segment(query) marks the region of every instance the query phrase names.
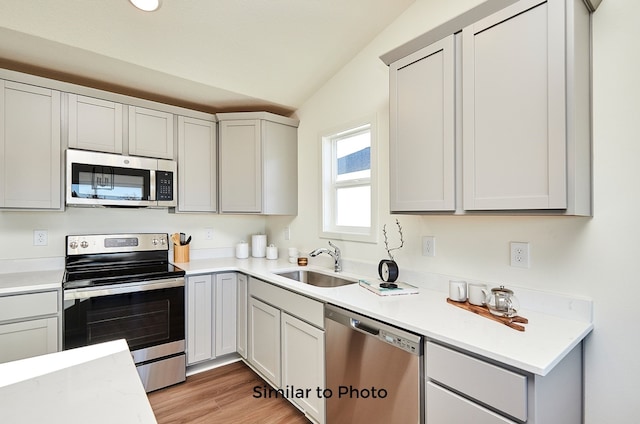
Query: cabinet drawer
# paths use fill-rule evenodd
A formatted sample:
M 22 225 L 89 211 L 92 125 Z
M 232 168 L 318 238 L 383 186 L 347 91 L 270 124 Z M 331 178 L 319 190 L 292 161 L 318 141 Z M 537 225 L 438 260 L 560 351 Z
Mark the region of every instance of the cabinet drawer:
M 426 382 L 426 397 L 427 401 L 426 410 L 426 422 L 430 424 L 466 424 L 470 423 L 479 424 L 514 424 L 516 423 L 485 408 L 430 382 Z
M 47 291 L 49 292 L 34 293 L 0 297 L 0 321 L 15 320 L 25 318 L 57 314 L 59 305 L 57 291 Z
M 527 421 L 527 377 L 428 341 L 426 347 L 426 372 L 428 379 L 436 381 L 440 383 L 523 421 Z
M 306 321 L 319 328 L 324 328 L 324 307 L 322 303 L 309 298 L 251 277 L 249 285 L 249 294 L 254 297 L 258 298 L 299 318 Z

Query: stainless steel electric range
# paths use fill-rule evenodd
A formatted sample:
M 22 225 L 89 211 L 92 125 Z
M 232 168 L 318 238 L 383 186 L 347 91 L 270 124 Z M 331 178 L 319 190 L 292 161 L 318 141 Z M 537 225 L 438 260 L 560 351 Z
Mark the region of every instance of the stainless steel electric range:
M 66 265 L 63 282 L 64 300 L 64 350 L 119 339 L 126 339 L 145 389 L 148 392 L 184 381 L 186 370 L 185 347 L 185 272 L 168 261 L 168 235 L 164 233 L 71 235 L 66 237 Z

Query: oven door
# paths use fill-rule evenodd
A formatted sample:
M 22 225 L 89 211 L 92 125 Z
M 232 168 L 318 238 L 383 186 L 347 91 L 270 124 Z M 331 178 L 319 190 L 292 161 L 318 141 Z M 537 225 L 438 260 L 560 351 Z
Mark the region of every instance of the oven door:
M 140 283 L 128 283 L 94 288 L 65 290 L 64 295 L 64 350 L 123 338 L 127 341 L 136 363 L 184 352 L 185 322 L 184 277 Z

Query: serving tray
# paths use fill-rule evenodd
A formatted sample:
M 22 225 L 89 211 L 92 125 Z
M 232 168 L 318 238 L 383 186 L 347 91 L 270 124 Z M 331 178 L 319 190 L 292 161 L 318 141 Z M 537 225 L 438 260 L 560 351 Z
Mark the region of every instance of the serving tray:
M 528 324 L 528 319 L 517 315 L 510 317 L 503 317 L 492 314 L 486 306 L 471 305 L 468 301 L 462 302 L 454 301 L 448 298 L 447 299 L 448 303 L 461 308 L 477 314 L 508 326 L 516 330 L 524 332 L 526 328 L 522 324 Z

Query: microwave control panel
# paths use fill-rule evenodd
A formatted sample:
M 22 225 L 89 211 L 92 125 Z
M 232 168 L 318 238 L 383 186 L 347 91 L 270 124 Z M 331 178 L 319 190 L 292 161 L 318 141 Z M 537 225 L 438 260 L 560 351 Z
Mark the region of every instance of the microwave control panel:
M 156 201 L 173 201 L 173 183 L 174 173 L 169 171 L 156 171 Z

